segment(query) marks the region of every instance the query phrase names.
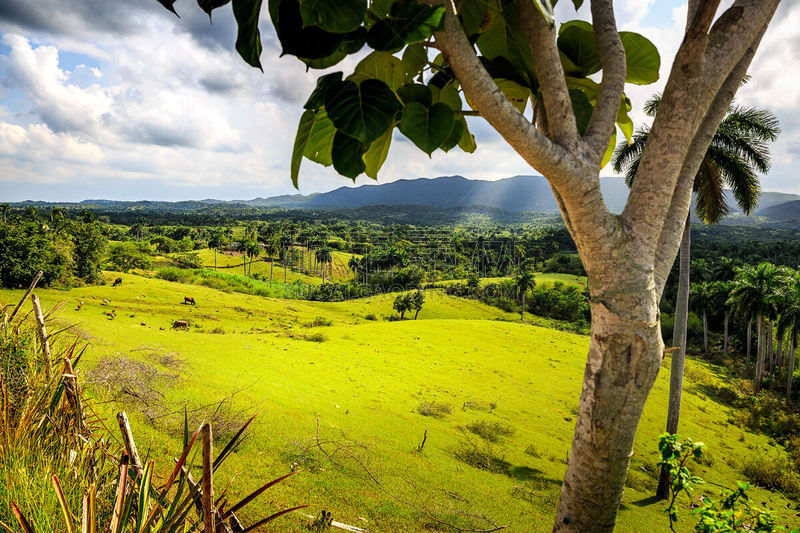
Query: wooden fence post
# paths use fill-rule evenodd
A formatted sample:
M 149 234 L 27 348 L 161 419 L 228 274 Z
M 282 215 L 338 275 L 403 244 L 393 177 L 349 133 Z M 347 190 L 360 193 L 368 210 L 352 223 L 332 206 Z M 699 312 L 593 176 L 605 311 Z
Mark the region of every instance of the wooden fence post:
M 18 312 L 24 303 L 27 298 L 33 290 L 43 274 L 43 271 L 40 270 L 37 274 L 24 295 L 11 314 L 8 320 L 10 323 Z
M 139 455 L 132 433 L 126 412 L 122 411 L 117 414 L 117 419 L 121 432 L 125 449 L 131 461 L 139 476 L 143 475 L 144 468 Z
M 203 474 L 202 481 L 203 515 L 205 533 L 215 533 L 215 521 L 213 483 L 213 439 L 212 430 L 210 425 L 207 421 L 202 428 L 202 456 Z

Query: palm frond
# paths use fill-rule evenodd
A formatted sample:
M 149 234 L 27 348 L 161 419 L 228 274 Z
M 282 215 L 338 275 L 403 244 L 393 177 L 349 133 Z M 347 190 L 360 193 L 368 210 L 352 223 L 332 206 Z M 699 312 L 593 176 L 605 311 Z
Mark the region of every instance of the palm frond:
M 718 222 L 727 214 L 728 210 L 725 200 L 725 194 L 723 188 L 723 180 L 722 171 L 715 161 L 707 157 L 702 161 L 693 185 L 697 193 L 695 201 L 696 211 L 696 215 L 707 224 L 714 224 Z
M 611 160 L 615 172 L 624 172 L 626 184 L 631 187 L 635 175 L 649 135 L 649 127 L 640 127 L 635 133 L 631 140 L 630 145 L 626 142 L 622 142 L 617 145 Z

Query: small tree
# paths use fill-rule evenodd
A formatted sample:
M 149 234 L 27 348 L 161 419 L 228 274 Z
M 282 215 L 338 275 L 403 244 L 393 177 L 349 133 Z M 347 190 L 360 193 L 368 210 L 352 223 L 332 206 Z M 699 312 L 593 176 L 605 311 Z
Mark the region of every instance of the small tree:
M 524 321 L 525 303 L 526 294 L 535 284 L 534 275 L 528 270 L 523 270 L 515 279 L 515 287 L 521 301 L 521 321 Z
M 424 294 L 419 290 L 418 290 L 410 296 L 410 306 L 409 310 L 413 310 L 415 312 L 414 316 L 414 320 L 416 320 L 425 300 Z
M 410 296 L 409 294 L 398 294 L 394 300 L 393 305 L 393 309 L 399 313 L 400 313 L 400 319 L 403 320 L 405 312 L 409 311 L 412 307 Z

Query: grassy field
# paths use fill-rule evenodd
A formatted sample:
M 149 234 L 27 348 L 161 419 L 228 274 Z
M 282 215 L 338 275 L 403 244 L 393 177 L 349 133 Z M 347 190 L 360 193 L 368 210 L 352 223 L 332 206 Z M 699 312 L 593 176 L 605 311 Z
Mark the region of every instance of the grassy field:
M 546 273 L 538 272 L 533 276 L 536 283 L 542 285 L 551 285 L 556 282 L 560 282 L 566 285 L 571 285 L 583 288 L 586 286 L 587 278 L 584 276 L 577 276 L 572 274 L 552 273 Z M 505 280 L 512 279 L 511 277 L 487 277 L 485 278 L 480 278 L 480 282 L 481 286 L 493 283 L 498 283 Z M 466 279 L 459 279 L 455 280 L 446 280 L 437 282 L 437 285 L 449 285 L 459 283 L 466 283 Z
M 47 308 L 65 301 L 57 321 L 78 326 L 71 331 L 92 343 L 80 378 L 99 399 L 116 399 L 97 407 L 110 418 L 118 408 L 128 409 L 139 448 L 166 468 L 178 451 L 183 406 L 188 407 L 194 425 L 211 418 L 223 437 L 234 431 L 236 422 L 258 412 L 250 437 L 219 473 L 219 487 L 235 476 L 231 492 L 243 494 L 295 467 L 302 472 L 270 490 L 258 514 L 293 504 L 312 503 L 311 515 L 328 508 L 336 520 L 378 532 L 445 530 L 442 523 L 490 530 L 491 524 L 471 516 L 484 516 L 514 532 L 549 532 L 571 439 L 589 338 L 518 322 L 518 317 L 474 301 L 445 296 L 441 290 L 426 291 L 426 303 L 417 321 L 390 321 L 392 294 L 337 304 L 269 299 L 123 274 L 123 285 L 37 291 Z M 744 458 L 773 450 L 767 438 L 729 424 L 730 409 L 701 392 L 722 384 L 713 367 L 691 359 L 687 365 L 681 433 L 707 443 L 711 459 L 695 473 L 727 487 L 743 477 L 739 470 Z M 649 498 L 656 487 L 656 441 L 664 426 L 669 370 L 661 372 L 641 421 L 617 530 L 623 532 L 668 531 L 664 505 Z M 115 381 L 114 366 L 130 360 L 147 372 L 136 399 Z M 778 494 L 755 489 L 753 501 L 776 510 L 785 523 L 798 522 L 792 505 Z M 270 531 L 304 531 L 301 517 L 282 518 Z M 2 290 L 0 304 L 16 302 L 22 291 Z M 176 318 L 191 322 L 188 332 L 169 328 Z M 497 436 L 495 444 L 481 439 L 468 429 Z M 684 511 L 681 531 L 691 531 L 690 520 Z M 716 488 L 707 485 L 696 492 L 716 495 Z M 197 307 L 182 304 L 184 295 L 194 297 Z M 427 431 L 427 440 L 421 452 L 417 449 Z

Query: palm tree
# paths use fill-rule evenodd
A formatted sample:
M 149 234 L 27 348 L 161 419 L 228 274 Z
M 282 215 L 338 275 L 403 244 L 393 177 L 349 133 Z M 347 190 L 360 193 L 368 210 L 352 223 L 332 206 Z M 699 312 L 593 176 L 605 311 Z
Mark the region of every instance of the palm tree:
M 521 321 L 524 321 L 525 302 L 526 292 L 535 286 L 534 276 L 530 270 L 524 270 L 514 279 L 517 292 L 521 299 Z
M 760 186 L 756 172 L 766 173 L 770 166 L 770 157 L 767 142 L 774 141 L 780 131 L 777 118 L 769 111 L 750 107 L 732 106 L 718 128 L 701 163 L 694 180 L 695 208 L 697 216 L 707 224 L 716 224 L 728 211 L 724 186 L 730 187 L 734 199 L 745 214 L 750 214 L 755 208 L 760 192 Z M 667 432 L 677 434 L 680 412 L 680 406 L 686 349 L 686 330 L 688 315 L 690 248 L 690 214 L 687 218 L 680 248 L 679 277 L 673 336 L 673 346 L 679 346 L 680 350 L 672 353 Z M 624 169 L 627 184 L 631 185 L 635 175 L 649 135 L 649 127 L 642 127 L 635 133 L 630 144 L 622 143 L 618 145 L 612 158 L 614 170 L 621 173 Z M 669 479 L 667 471 L 663 467 L 657 494 L 662 499 L 667 497 L 669 489 Z M 655 117 L 660 102 L 660 95 L 656 95 L 645 103 L 645 114 Z
M 274 237 L 265 239 L 265 253 L 269 254 L 270 260 L 270 283 L 274 282 L 273 281 L 274 261 L 275 256 L 278 252 L 280 248 L 280 241 L 279 237 Z
M 208 243 L 208 247 L 214 250 L 214 259 L 215 263 L 214 268 L 216 272 L 217 269 L 217 253 L 219 248 L 223 247 L 227 243 L 227 239 L 225 231 L 221 228 L 216 227 L 211 229 L 209 233 Z
M 788 335 L 789 345 L 789 359 L 787 367 L 786 402 L 791 403 L 793 377 L 795 366 L 796 353 L 798 336 L 800 336 L 800 281 L 795 276 L 789 290 L 791 296 L 789 305 L 783 309 L 777 323 L 778 335 L 782 338 Z
M 713 288 L 710 283 L 704 281 L 697 283 L 692 283 L 690 293 L 697 309 L 701 311 L 703 320 L 703 331 L 704 351 L 707 355 L 709 353 L 708 332 L 708 325 L 707 314 L 708 310 L 713 304 L 714 295 Z
M 8 215 L 10 211 L 10 207 L 8 203 L 4 203 L 0 204 L 0 216 L 2 216 L 2 223 L 6 225 Z
M 348 267 L 353 271 L 356 281 L 359 281 L 359 274 L 363 273 L 364 263 L 364 259 L 360 259 L 355 256 L 351 256 L 348 262 Z
M 710 293 L 709 298 L 709 306 L 713 309 L 722 310 L 724 315 L 723 326 L 724 331 L 723 352 L 727 354 L 729 343 L 729 322 L 730 310 L 728 304 L 728 299 L 732 286 L 730 281 L 717 280 L 707 284 Z
M 762 263 L 755 267 L 747 267 L 740 269 L 733 283 L 731 298 L 735 310 L 749 318 L 755 318 L 757 322 L 758 334 L 758 346 L 756 358 L 755 387 L 755 393 L 760 392 L 761 380 L 766 352 L 766 321 L 775 318 L 775 308 L 772 303 L 775 295 L 780 287 L 780 270 L 770 263 Z
M 317 261 L 321 266 L 322 279 L 322 283 L 325 283 L 326 266 L 332 262 L 332 256 L 331 251 L 326 247 L 318 249 L 315 253 L 315 257 Z

